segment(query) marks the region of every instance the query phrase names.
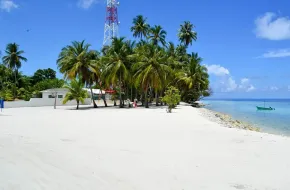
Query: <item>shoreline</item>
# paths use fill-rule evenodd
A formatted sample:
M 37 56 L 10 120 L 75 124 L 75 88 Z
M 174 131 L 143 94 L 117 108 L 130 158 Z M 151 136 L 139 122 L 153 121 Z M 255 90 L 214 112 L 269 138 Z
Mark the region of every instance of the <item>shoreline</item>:
M 205 108 L 199 108 L 199 110 L 202 116 L 203 116 L 211 121 L 212 121 L 219 124 L 224 127 L 230 128 L 234 128 L 252 131 L 264 133 L 268 133 L 263 131 L 262 132 L 261 128 L 254 126 L 253 125 L 243 121 L 234 119 L 232 116 L 227 114 L 215 111 Z
M 198 109 L 202 116 L 209 120 L 222 126 L 223 127 L 230 128 L 234 128 L 243 130 L 252 131 L 264 134 L 272 135 L 289 138 L 290 136 L 286 135 L 282 133 L 277 133 L 265 131 L 260 127 L 258 126 L 256 126 L 245 121 L 234 119 L 231 115 L 224 113 L 208 109 L 209 108 L 202 107 L 200 108 L 198 108 Z

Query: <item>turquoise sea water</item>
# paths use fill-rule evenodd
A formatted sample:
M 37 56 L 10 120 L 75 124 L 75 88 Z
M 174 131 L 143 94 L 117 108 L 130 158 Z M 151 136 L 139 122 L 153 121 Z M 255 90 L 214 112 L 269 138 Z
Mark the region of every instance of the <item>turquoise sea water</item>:
M 234 99 L 232 100 L 204 100 L 203 103 L 208 104 L 205 108 L 216 111 L 231 115 L 235 119 L 247 122 L 260 128 L 265 132 L 277 134 L 290 136 L 290 99 L 270 99 L 266 100 L 258 99 Z M 265 102 L 265 107 L 271 107 L 277 109 L 273 111 L 257 111 L 256 106 L 264 106 L 264 100 Z

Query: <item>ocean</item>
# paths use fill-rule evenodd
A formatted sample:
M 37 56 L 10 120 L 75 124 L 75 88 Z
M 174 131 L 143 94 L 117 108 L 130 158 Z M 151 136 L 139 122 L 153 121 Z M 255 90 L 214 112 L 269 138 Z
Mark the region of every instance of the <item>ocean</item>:
M 227 99 L 225 100 L 203 100 L 202 102 L 206 104 L 206 108 L 215 111 L 223 113 L 230 115 L 235 119 L 246 122 L 250 124 L 260 128 L 262 132 L 265 132 L 275 134 L 290 136 L 290 99 Z M 256 106 L 260 106 L 263 107 L 265 102 L 265 107 L 271 107 L 276 109 L 272 111 L 258 111 Z

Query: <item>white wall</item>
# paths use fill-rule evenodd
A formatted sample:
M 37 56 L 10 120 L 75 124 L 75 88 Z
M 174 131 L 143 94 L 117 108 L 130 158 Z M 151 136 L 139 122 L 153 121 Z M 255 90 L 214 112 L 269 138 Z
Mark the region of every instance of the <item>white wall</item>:
M 48 97 L 50 96 L 48 95 L 53 95 L 53 93 L 49 92 L 43 92 L 42 95 L 42 99 L 46 99 L 44 100 L 48 99 L 52 99 Z M 62 97 L 64 98 L 67 93 L 68 92 L 57 92 L 57 96 L 60 95 L 64 96 Z
M 4 102 L 4 108 L 11 108 L 28 107 L 37 107 L 50 106 L 54 106 L 55 99 L 53 98 L 31 98 L 30 101 L 18 101 L 8 102 Z M 72 105 L 76 105 L 76 101 L 70 101 L 66 103 L 68 104 L 62 104 L 63 99 L 61 99 L 57 98 L 56 105 L 59 106 Z M 91 105 L 91 100 L 92 99 L 88 98 L 84 101 L 86 102 L 83 104 L 80 103 L 80 105 Z

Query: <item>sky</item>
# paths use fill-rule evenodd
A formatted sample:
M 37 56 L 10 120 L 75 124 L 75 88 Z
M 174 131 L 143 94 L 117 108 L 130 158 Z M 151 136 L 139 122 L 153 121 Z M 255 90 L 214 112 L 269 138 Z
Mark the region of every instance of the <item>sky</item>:
M 206 66 L 210 75 L 211 87 L 214 91 L 212 98 L 290 98 L 290 47 L 289 43 L 290 37 L 290 2 L 286 0 L 215 0 L 204 0 L 200 1 L 186 0 L 181 1 L 165 0 L 148 0 L 144 1 L 120 0 L 120 5 L 118 9 L 120 22 L 119 35 L 131 39 L 133 34 L 129 31 L 135 16 L 141 14 L 147 17 L 150 25 L 161 25 L 167 32 L 167 41 L 178 43 L 177 35 L 179 27 L 184 21 L 191 21 L 195 26 L 195 30 L 198 34 L 198 40 L 188 48 L 188 52 L 197 52 L 203 59 L 202 64 Z M 99 50 L 102 46 L 103 39 L 106 4 L 106 0 L 0 0 L 0 49 L 3 56 L 5 47 L 8 43 L 15 42 L 20 45 L 20 49 L 24 50 L 29 62 L 23 63 L 21 70 L 25 75 L 31 75 L 38 69 L 51 68 L 57 70 L 56 61 L 61 49 L 75 40 L 79 41 L 84 40 L 91 44 L 91 48 Z M 62 75 L 58 73 L 59 78 Z

